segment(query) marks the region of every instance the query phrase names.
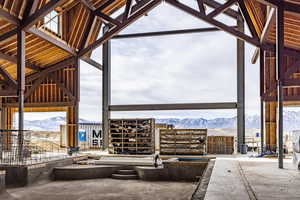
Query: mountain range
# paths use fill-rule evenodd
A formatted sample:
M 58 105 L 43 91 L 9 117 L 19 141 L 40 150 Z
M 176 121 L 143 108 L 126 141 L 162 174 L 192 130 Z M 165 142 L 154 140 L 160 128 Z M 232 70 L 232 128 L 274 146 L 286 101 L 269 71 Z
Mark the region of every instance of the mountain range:
M 237 121 L 237 117 L 207 119 L 199 117 L 200 118 L 170 118 L 156 119 L 156 123 L 161 123 L 174 124 L 176 128 L 236 128 Z M 53 117 L 48 119 L 40 120 L 25 120 L 25 129 L 30 130 L 43 131 L 41 130 L 50 131 L 59 131 L 60 124 L 65 124 L 65 117 Z M 290 111 L 284 111 L 284 130 L 288 131 L 300 129 L 300 112 Z M 260 129 L 260 116 L 256 115 L 251 116 L 245 116 L 246 129 Z M 87 123 L 92 122 L 83 118 L 78 121 L 81 123 Z

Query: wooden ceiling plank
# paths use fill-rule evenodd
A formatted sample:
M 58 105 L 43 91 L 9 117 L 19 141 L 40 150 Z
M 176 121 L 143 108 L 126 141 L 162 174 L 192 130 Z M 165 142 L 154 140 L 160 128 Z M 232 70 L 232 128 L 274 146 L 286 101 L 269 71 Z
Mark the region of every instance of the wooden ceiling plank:
M 76 53 L 75 49 L 74 49 L 63 42 L 59 40 L 57 39 L 59 38 L 54 38 L 54 37 L 42 31 L 37 28 L 33 27 L 32 27 L 28 29 L 29 32 L 45 40 L 58 47 L 71 54 L 72 55 L 76 55 Z
M 14 56 L 10 56 L 1 52 L 0 53 L 0 59 L 2 59 L 15 64 L 17 63 L 17 58 Z M 26 67 L 32 69 L 36 71 L 41 71 L 42 69 L 42 68 L 31 63 L 27 61 L 26 63 Z
M 6 41 L 7 40 L 11 37 L 13 36 L 17 36 L 16 35 L 18 31 L 19 30 L 15 29 L 13 30 L 8 32 L 4 34 L 0 35 L 0 41 L 1 43 Z
M 87 43 L 88 42 L 90 37 L 89 36 L 94 29 L 92 29 L 92 27 L 95 22 L 96 17 L 91 13 L 90 12 L 88 19 L 88 20 L 84 29 L 83 33 L 84 33 L 83 37 L 81 41 L 80 50 L 86 47 Z
M 0 67 L 0 72 L 3 77 L 7 80 L 9 81 L 10 85 L 16 88 L 17 88 L 17 81 L 15 81 L 12 77 L 6 70 L 1 68 L 1 65 Z

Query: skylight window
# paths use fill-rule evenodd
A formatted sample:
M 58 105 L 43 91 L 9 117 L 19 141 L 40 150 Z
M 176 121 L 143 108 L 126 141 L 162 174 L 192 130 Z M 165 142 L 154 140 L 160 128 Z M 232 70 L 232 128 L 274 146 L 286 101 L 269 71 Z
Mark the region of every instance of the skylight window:
M 44 27 L 57 34 L 60 34 L 59 29 L 59 19 L 58 12 L 54 11 L 51 11 L 49 14 L 44 17 Z

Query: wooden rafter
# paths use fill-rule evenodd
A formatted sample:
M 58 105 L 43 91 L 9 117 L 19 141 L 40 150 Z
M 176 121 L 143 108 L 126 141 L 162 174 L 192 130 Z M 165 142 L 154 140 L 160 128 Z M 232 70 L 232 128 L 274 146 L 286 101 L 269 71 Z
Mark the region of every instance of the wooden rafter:
M 17 81 L 14 80 L 6 70 L 0 67 L 0 73 L 8 82 L 9 80 L 9 84 L 15 88 L 17 87 Z
M 0 59 L 2 59 L 12 63 L 17 64 L 17 57 L 8 55 L 1 52 L 0 53 Z M 36 65 L 31 63 L 28 60 L 26 63 L 26 67 L 36 71 L 41 71 L 42 69 L 42 68 Z
M 253 37 L 258 39 L 259 37 L 254 25 L 253 21 L 252 21 L 250 16 L 247 10 L 246 6 L 244 2 L 244 0 L 238 0 L 239 7 L 246 22 Z
M 2 8 L 0 8 L 0 17 L 12 24 L 17 25 L 17 26 L 20 25 L 20 20 L 16 17 L 12 15 L 8 12 Z
M 86 47 L 87 43 L 89 40 L 89 36 L 92 30 L 92 27 L 95 22 L 96 17 L 94 16 L 96 15 L 93 15 L 92 11 L 89 15 L 87 24 L 85 28 L 83 38 L 81 43 L 80 50 L 81 50 Z
M 41 38 L 58 47 L 71 54 L 72 55 L 76 55 L 76 50 L 69 46 L 64 42 L 60 40 L 57 38 L 55 38 L 49 34 L 45 33 L 45 32 L 40 30 L 40 29 L 33 27 L 32 27 L 28 29 L 28 32 L 33 34 Z

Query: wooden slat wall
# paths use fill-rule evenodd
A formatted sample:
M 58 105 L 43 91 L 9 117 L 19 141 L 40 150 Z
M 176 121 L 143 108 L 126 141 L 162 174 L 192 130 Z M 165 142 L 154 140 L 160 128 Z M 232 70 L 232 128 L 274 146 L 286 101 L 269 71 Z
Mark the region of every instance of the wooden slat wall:
M 233 154 L 234 152 L 234 137 L 232 136 L 208 136 L 207 139 L 207 153 L 210 154 Z
M 160 154 L 163 155 L 202 155 L 206 154 L 207 150 L 206 148 L 207 146 L 207 129 L 161 129 L 160 132 Z
M 41 84 L 25 101 L 25 103 L 36 104 L 41 104 L 41 105 L 46 103 L 51 104 L 52 102 L 54 106 L 57 101 L 63 105 L 64 101 L 66 103 L 73 101 L 72 100 L 48 75 Z M 76 83 L 77 80 L 76 73 L 74 66 L 70 66 L 66 68 L 52 73 L 56 78 L 56 79 L 60 80 L 60 83 L 64 85 L 66 89 L 70 91 L 75 98 L 78 85 Z M 33 82 L 26 83 L 25 89 L 25 94 L 31 88 L 35 81 L 31 81 Z M 6 103 L 17 103 L 17 99 L 15 98 L 10 98 L 6 100 Z M 65 104 L 66 106 L 70 104 Z

